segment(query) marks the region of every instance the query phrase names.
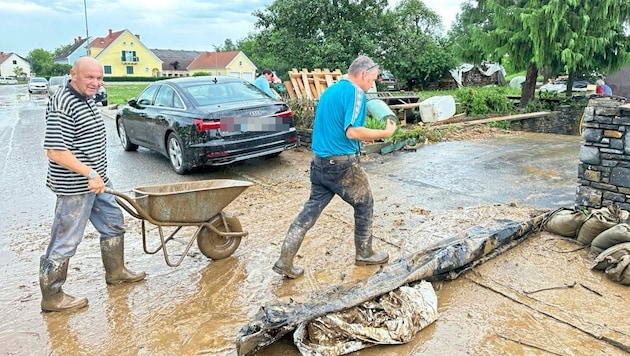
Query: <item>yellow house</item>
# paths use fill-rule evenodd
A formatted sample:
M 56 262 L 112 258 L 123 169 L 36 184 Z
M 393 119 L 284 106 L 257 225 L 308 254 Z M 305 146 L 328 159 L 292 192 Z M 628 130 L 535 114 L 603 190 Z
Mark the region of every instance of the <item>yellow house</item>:
M 206 72 L 212 75 L 221 75 L 241 78 L 253 82 L 255 78 L 256 67 L 246 55 L 240 51 L 231 51 L 229 52 L 203 52 L 196 57 L 185 69 L 192 75 L 196 72 Z
M 90 44 L 89 52 L 91 57 L 95 58 L 103 67 L 105 77 L 111 76 L 122 77 L 126 76 L 133 77 L 157 77 L 161 71 L 162 65 L 162 61 L 149 49 L 140 41 L 140 35 L 135 35 L 126 29 L 121 31 L 113 32 L 110 28 L 107 37 L 99 37 L 94 39 Z

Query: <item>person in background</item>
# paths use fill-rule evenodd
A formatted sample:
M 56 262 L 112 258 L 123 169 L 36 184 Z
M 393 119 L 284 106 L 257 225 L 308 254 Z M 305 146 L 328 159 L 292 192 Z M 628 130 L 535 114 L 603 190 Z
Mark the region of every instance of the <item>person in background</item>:
M 612 95 L 612 90 L 609 86 L 605 84 L 604 80 L 600 79 L 596 81 L 596 94 L 599 95 Z
M 315 223 L 324 209 L 336 194 L 354 208 L 354 241 L 356 253 L 355 265 L 371 265 L 387 263 L 389 256 L 386 252 L 375 252 L 372 247 L 372 239 L 373 199 L 367 175 L 359 163 L 361 145 L 361 141 L 372 141 L 392 136 L 396 128 L 396 124 L 388 119 L 384 130 L 366 128 L 366 91 L 373 86 L 379 72 L 378 66 L 369 57 L 359 56 L 350 65 L 347 76 L 325 90 L 321 96 L 316 109 L 312 139 L 312 150 L 315 155 L 311 161 L 310 170 L 311 189 L 309 198 L 300 212 L 290 226 L 283 242 L 279 258 L 272 268 L 275 272 L 292 279 L 301 277 L 304 272 L 303 268 L 293 265 L 293 260 L 299 249 L 307 232 Z
M 45 312 L 73 310 L 87 306 L 87 298 L 77 298 L 63 292 L 62 287 L 66 280 L 69 260 L 75 254 L 89 220 L 100 234 L 100 246 L 102 259 L 105 269 L 106 284 L 141 281 L 147 276 L 144 272 L 134 273 L 125 268 L 123 253 L 124 219 L 122 211 L 111 194 L 103 194 L 106 187 L 113 187 L 107 175 L 106 140 L 105 124 L 93 99 L 103 81 L 103 71 L 99 62 L 90 57 L 82 57 L 76 60 L 70 72 L 71 82 L 51 96 L 46 109 L 46 129 L 44 145 L 49 162 L 46 184 L 57 196 L 50 241 L 44 255 L 40 257 L 39 282 L 42 295 L 41 308 Z
M 257 87 L 268 95 L 273 98 L 277 98 L 277 94 L 271 89 L 270 84 L 274 79 L 274 74 L 269 68 L 265 68 L 262 72 L 258 77 L 253 83 Z

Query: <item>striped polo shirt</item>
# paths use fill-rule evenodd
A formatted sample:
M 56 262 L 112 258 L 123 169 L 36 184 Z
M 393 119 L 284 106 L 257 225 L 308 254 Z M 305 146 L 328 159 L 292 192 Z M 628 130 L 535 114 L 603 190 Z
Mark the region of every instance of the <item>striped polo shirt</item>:
M 46 111 L 46 131 L 44 141 L 44 149 L 68 150 L 80 161 L 95 170 L 102 178 L 104 182 L 108 183 L 107 170 L 106 145 L 106 130 L 104 122 L 93 98 L 81 95 L 68 84 L 63 90 L 58 90 L 49 100 Z M 53 192 L 59 195 L 75 195 L 89 193 L 88 184 L 88 178 L 65 168 L 49 159 L 49 164 L 46 184 Z

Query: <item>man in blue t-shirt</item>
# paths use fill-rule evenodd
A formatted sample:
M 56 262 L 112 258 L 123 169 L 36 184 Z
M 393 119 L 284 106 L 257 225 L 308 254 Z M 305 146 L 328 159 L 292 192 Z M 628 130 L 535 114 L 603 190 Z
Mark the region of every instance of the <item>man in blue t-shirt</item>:
M 263 71 L 253 83 L 257 87 L 268 95 L 273 98 L 277 98 L 277 94 L 271 90 L 270 85 L 274 79 L 274 74 L 270 69 L 266 68 Z
M 311 163 L 310 177 L 311 183 L 310 197 L 289 228 L 282 246 L 280 257 L 273 267 L 275 272 L 292 279 L 301 277 L 304 272 L 303 268 L 293 265 L 293 260 L 301 245 L 306 233 L 314 224 L 324 209 L 336 194 L 354 207 L 354 240 L 356 253 L 355 265 L 371 265 L 387 263 L 389 256 L 386 252 L 375 252 L 372 248 L 373 199 L 367 175 L 359 163 L 359 158 L 362 141 L 370 141 L 390 137 L 396 129 L 396 124 L 388 119 L 384 130 L 366 128 L 366 91 L 372 87 L 379 71 L 378 66 L 367 56 L 360 56 L 353 61 L 348 70 L 347 78 L 343 79 L 326 89 L 321 96 L 316 109 L 312 139 L 312 150 L 315 155 Z

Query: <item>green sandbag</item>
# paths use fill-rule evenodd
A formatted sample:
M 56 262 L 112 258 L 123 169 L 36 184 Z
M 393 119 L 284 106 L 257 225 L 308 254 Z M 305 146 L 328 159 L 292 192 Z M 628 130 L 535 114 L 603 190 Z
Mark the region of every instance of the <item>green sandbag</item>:
M 577 241 L 585 245 L 590 245 L 593 240 L 601 233 L 614 226 L 621 223 L 625 223 L 630 215 L 627 211 L 621 209 L 616 205 L 613 204 L 608 207 L 593 210 L 586 220 L 581 226 L 577 235 Z
M 596 255 L 600 254 L 603 251 L 615 245 L 626 242 L 630 242 L 630 225 L 625 223 L 621 223 L 614 226 L 604 231 L 595 237 L 591 243 L 591 252 Z
M 581 211 L 577 211 L 573 209 L 560 209 L 552 214 L 544 224 L 543 229 L 558 235 L 571 238 L 576 238 L 578 232 L 581 226 L 586 220 L 589 217 Z

